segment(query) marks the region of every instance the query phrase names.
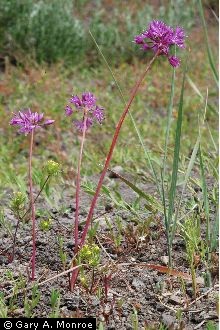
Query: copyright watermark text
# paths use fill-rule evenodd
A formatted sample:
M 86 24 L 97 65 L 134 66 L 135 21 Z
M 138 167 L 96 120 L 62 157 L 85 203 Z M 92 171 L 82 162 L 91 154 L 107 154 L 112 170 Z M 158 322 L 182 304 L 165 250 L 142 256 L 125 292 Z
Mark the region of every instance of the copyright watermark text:
M 69 319 L 65 318 L 66 319 L 35 319 L 33 322 L 33 319 L 19 319 L 21 320 L 15 319 L 5 320 L 1 319 L 0 321 L 1 329 L 3 324 L 3 329 L 9 330 L 14 328 L 19 329 L 30 329 L 34 330 L 41 329 L 68 329 L 91 330 L 96 329 L 96 319 L 94 318 L 82 318 L 72 319 L 74 318 Z

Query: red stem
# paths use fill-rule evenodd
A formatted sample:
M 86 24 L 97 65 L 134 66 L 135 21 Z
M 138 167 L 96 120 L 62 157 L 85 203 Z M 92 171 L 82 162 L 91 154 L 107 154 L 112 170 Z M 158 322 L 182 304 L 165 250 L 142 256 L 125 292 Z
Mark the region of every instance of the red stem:
M 158 50 L 147 66 L 144 72 L 133 88 L 130 98 L 120 118 L 115 131 L 111 146 L 106 159 L 105 164 L 98 183 L 95 194 L 91 203 L 89 213 L 87 217 L 85 226 L 82 235 L 80 246 L 81 247 L 84 245 L 87 234 L 92 218 L 94 209 L 101 189 L 104 178 L 109 166 L 115 146 L 116 145 L 120 130 L 126 116 L 133 101 L 142 82 L 154 61 L 159 54 Z M 71 291 L 73 291 L 78 276 L 79 270 L 80 269 L 77 269 L 73 271 L 71 281 Z
M 112 142 L 109 152 L 106 159 L 105 164 L 98 183 L 95 194 L 91 203 L 90 209 L 82 235 L 80 246 L 82 247 L 85 241 L 89 227 L 90 224 L 92 219 L 94 209 L 101 189 L 103 181 L 109 166 L 115 146 L 116 145 L 120 130 L 122 125 L 131 105 L 136 94 L 142 82 L 150 68 L 152 64 L 158 55 L 158 51 L 151 60 L 148 65 L 144 72 L 133 88 L 129 101 L 125 108 L 117 125 Z
M 80 181 L 81 177 L 80 174 L 82 159 L 83 150 L 85 138 L 86 128 L 87 115 L 87 111 L 85 108 L 84 113 L 84 119 L 83 132 L 80 150 L 79 154 L 77 171 L 76 184 L 76 192 L 75 201 L 76 203 L 75 220 L 74 236 L 75 240 L 75 246 L 74 251 L 76 255 L 78 251 L 78 233 L 79 215 L 79 211 L 80 193 Z
M 31 131 L 30 141 L 29 160 L 29 179 L 30 199 L 31 212 L 32 226 L 32 242 L 33 246 L 32 249 L 32 257 L 31 261 L 32 265 L 32 273 L 31 278 L 33 282 L 35 278 L 35 269 L 36 249 L 36 243 L 35 224 L 35 208 L 33 192 L 32 170 L 32 160 L 33 148 L 33 144 L 34 130 Z

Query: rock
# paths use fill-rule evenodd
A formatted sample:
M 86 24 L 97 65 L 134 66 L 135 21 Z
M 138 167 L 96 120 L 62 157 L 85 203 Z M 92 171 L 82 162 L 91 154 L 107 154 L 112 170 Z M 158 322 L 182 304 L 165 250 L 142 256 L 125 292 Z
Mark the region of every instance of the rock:
M 157 303 L 156 307 L 157 311 L 163 312 L 166 308 L 160 303 Z
M 191 297 L 195 296 L 194 295 L 194 292 L 192 288 L 190 287 L 191 288 L 186 288 L 186 293 Z M 190 285 L 192 285 L 191 282 Z
M 115 174 L 119 174 L 119 175 L 123 174 L 124 171 L 123 168 L 119 165 L 112 168 L 112 170 L 114 172 L 116 173 L 114 173 L 110 172 L 109 173 L 108 177 L 112 179 L 116 179 L 117 177 L 117 175 Z
M 114 206 L 112 203 L 107 203 L 105 206 L 105 211 L 107 212 L 111 212 L 113 210 Z
M 165 313 L 163 313 L 161 319 L 162 323 L 169 329 L 173 326 L 174 326 L 174 324 L 176 320 L 172 315 Z
M 73 249 L 75 245 L 74 243 L 70 242 L 68 242 L 66 246 L 68 247 L 66 248 L 73 250 Z
M 163 265 L 167 266 L 169 262 L 169 257 L 167 256 L 161 256 L 161 258 L 160 259 Z
M 128 218 L 128 214 L 125 212 L 123 212 L 121 216 L 123 220 L 127 220 Z
M 204 317 L 206 319 L 218 319 L 218 316 L 216 311 L 210 311 L 207 316 L 206 314 Z
M 79 297 L 72 297 L 74 298 L 69 298 L 65 299 L 65 306 L 66 306 L 68 310 L 76 310 L 78 308 L 80 301 Z
M 138 290 L 142 289 L 146 287 L 145 283 L 141 280 L 139 278 L 135 277 L 135 279 L 134 277 L 131 285 L 137 290 Z
M 13 311 L 14 316 L 21 316 L 19 317 L 23 316 L 24 308 L 18 308 Z
M 95 298 L 92 298 L 91 305 L 95 307 L 98 306 L 99 306 L 100 301 L 97 297 L 93 297 Z
M 0 256 L 0 265 L 7 264 L 9 263 L 8 258 L 4 256 Z
M 182 300 L 177 296 L 175 295 L 171 295 L 171 297 L 169 297 L 169 301 L 173 304 L 177 305 L 181 305 L 182 304 Z

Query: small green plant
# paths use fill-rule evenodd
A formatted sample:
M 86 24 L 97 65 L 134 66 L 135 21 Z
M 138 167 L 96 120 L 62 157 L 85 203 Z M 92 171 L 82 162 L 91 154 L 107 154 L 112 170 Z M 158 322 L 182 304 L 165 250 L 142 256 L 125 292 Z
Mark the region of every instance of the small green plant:
M 39 226 L 42 231 L 46 231 L 50 230 L 52 226 L 52 221 L 53 223 L 52 219 L 42 219 L 39 224 Z
M 159 329 L 157 330 L 168 330 L 168 329 L 164 324 L 160 324 Z
M 93 287 L 95 279 L 95 270 L 98 266 L 100 262 L 100 250 L 99 246 L 93 243 L 91 244 L 85 244 L 79 252 L 78 257 L 78 261 L 76 261 L 80 264 L 86 264 L 88 268 L 92 269 L 92 276 L 90 288 L 90 292 L 92 292 Z M 84 268 L 86 267 L 81 267 L 80 270 L 80 280 L 82 284 L 85 288 L 88 288 L 88 281 Z
M 59 248 L 59 253 L 60 259 L 62 263 L 63 267 L 63 271 L 64 270 L 66 269 L 67 259 L 67 255 L 65 251 L 64 250 L 64 242 L 63 237 L 59 235 L 57 239 L 58 244 Z
M 110 238 L 114 244 L 116 251 L 119 251 L 123 237 L 123 227 L 122 222 L 120 217 L 116 216 L 115 221 L 117 229 L 115 230 L 110 222 L 107 217 L 105 217 L 105 221 L 107 225 L 109 231 L 110 237 Z
M 15 213 L 13 214 L 17 215 L 19 219 L 21 217 L 20 212 L 23 212 L 25 208 L 26 199 L 26 195 L 24 193 L 20 192 L 14 192 L 12 197 L 11 200 L 10 206 L 11 210 Z
M 195 300 L 196 298 L 197 292 L 196 273 L 196 269 L 201 257 L 201 248 L 200 248 L 202 243 L 201 239 L 201 235 L 200 222 L 199 217 L 194 216 L 187 219 L 185 221 L 182 227 L 183 236 L 185 241 L 186 247 L 186 255 L 190 266 L 192 279 L 192 284 Z
M 62 165 L 52 160 L 48 160 L 43 169 L 46 174 L 48 177 L 60 175 L 61 171 L 62 172 L 61 166 Z
M 89 244 L 85 244 L 80 251 L 79 254 L 78 259 L 79 257 L 79 263 L 85 263 L 89 266 L 93 268 L 95 268 L 99 265 L 100 261 L 100 250 L 99 246 L 93 243 L 94 244 L 87 245 Z
M 132 328 L 134 330 L 138 330 L 139 328 L 138 312 L 137 312 L 136 308 L 133 308 L 133 312 L 131 316 Z
M 218 329 L 218 325 L 217 325 L 212 321 L 208 321 L 206 325 L 206 330 L 217 330 Z
M 49 316 L 51 318 L 56 318 L 60 317 L 59 309 L 60 305 L 60 292 L 58 290 L 54 289 L 52 289 L 51 293 L 50 302 L 52 310 L 52 311 Z
M 94 241 L 96 235 L 97 235 L 99 227 L 99 221 L 95 222 L 95 223 L 93 222 L 91 226 L 91 227 L 88 232 L 88 242 L 91 243 Z
M 6 304 L 4 298 L 4 296 L 1 292 L 0 295 L 0 318 L 7 318 L 8 316 L 8 308 Z
M 10 223 L 5 215 L 5 213 L 3 209 L 1 210 L 0 211 L 0 227 L 4 229 L 6 233 L 7 232 L 13 239 L 12 228 L 12 224 Z
M 37 306 L 40 300 L 41 295 L 40 294 L 37 284 L 35 284 L 32 289 L 31 292 L 31 296 L 30 300 L 29 298 L 25 296 L 24 305 L 25 317 L 29 318 L 34 317 L 34 310 Z
M 19 292 L 21 291 L 25 291 L 26 285 L 26 280 L 22 274 L 19 274 L 19 275 L 16 279 L 13 273 L 13 271 L 9 270 L 8 269 L 5 273 L 3 278 L 4 278 L 11 282 L 12 284 L 11 295 L 7 304 L 8 308 L 8 314 L 13 313 L 14 310 L 17 309 L 18 297 Z

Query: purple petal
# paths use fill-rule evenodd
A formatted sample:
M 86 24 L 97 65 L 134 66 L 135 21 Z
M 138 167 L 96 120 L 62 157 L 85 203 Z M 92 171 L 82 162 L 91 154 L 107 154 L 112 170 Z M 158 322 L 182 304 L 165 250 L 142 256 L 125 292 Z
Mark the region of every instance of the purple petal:
M 104 113 L 103 111 L 104 109 L 97 106 L 96 107 L 92 114 L 95 119 L 100 123 L 104 120 Z
M 45 121 L 43 125 L 50 125 L 54 123 L 55 121 L 56 120 L 49 119 Z
M 84 123 L 85 122 L 81 121 L 76 120 L 73 122 L 75 126 L 79 131 L 83 131 Z
M 68 105 L 67 104 L 65 108 L 65 112 L 66 116 L 68 116 L 72 115 L 73 111 L 73 109 Z
M 34 112 L 32 113 L 30 109 L 25 109 L 22 111 L 20 111 L 16 114 L 13 115 L 15 116 L 11 119 L 10 124 L 19 126 L 19 133 L 23 133 L 26 135 L 36 128 L 40 127 L 40 125 L 39 125 L 43 118 L 43 113 Z M 46 121 L 45 124 L 48 125 L 52 123 L 51 121 Z
M 142 45 L 142 49 L 145 51 L 151 48 L 155 53 L 158 52 L 158 55 L 163 55 L 167 56 L 171 65 L 175 67 L 180 66 L 180 60 L 176 57 L 172 56 L 168 57 L 169 51 L 171 46 L 175 44 L 176 45 L 181 48 L 185 47 L 184 43 L 185 35 L 184 30 L 178 26 L 175 30 L 161 21 L 153 20 L 155 21 L 150 22 L 149 26 L 147 30 L 141 34 L 135 37 L 135 42 Z M 146 41 L 143 40 L 146 38 Z
M 180 61 L 179 58 L 178 58 L 175 56 L 170 56 L 168 59 L 170 64 L 174 67 L 178 67 L 180 65 Z
M 177 27 L 173 35 L 172 39 L 172 43 L 177 45 L 177 46 L 181 48 L 185 48 L 184 40 L 185 36 L 184 30 L 180 27 Z
M 143 45 L 142 43 L 141 49 L 145 51 L 149 50 L 150 48 L 151 50 L 151 47 L 145 43 Z
M 96 102 L 96 98 L 94 96 L 91 92 L 86 92 L 82 94 L 82 100 L 83 106 L 89 109 L 90 111 L 91 109 L 91 108 L 95 106 Z
M 43 113 L 39 114 L 38 115 L 38 122 L 39 122 L 43 119 L 44 115 Z
M 136 44 L 143 44 L 144 43 L 144 39 L 147 38 L 142 34 L 135 36 L 134 41 Z
M 165 23 L 161 21 L 157 21 L 155 20 L 151 22 L 148 30 L 146 31 L 147 33 L 148 38 L 155 40 L 155 38 L 161 38 L 161 40 L 169 35 L 172 35 L 173 33 L 173 29 L 165 24 Z
M 77 95 L 75 96 L 73 95 L 70 100 L 70 103 L 74 104 L 76 107 L 77 108 L 81 107 L 82 106 L 82 102 L 78 96 Z
M 11 119 L 9 123 L 11 124 L 9 125 L 18 125 L 22 124 L 23 120 L 19 118 L 16 116 L 15 117 Z
M 94 121 L 90 118 L 87 118 L 86 123 L 86 129 L 87 129 L 92 126 L 93 122 Z
M 79 121 L 75 120 L 77 121 L 74 121 L 74 124 L 77 129 L 82 132 L 83 132 L 84 126 L 84 122 L 83 120 Z M 93 122 L 91 118 L 87 118 L 86 123 L 86 131 L 93 123 Z

